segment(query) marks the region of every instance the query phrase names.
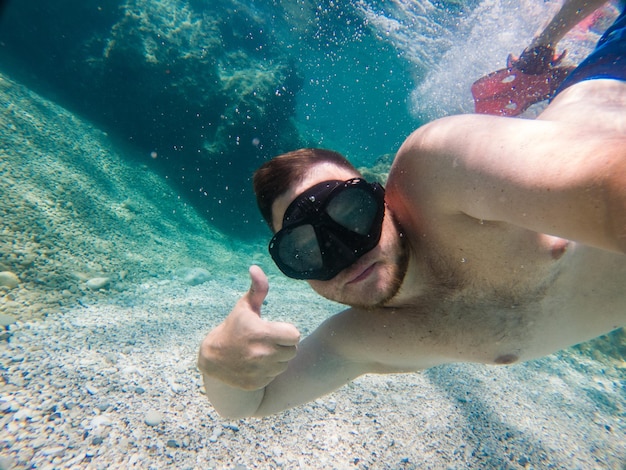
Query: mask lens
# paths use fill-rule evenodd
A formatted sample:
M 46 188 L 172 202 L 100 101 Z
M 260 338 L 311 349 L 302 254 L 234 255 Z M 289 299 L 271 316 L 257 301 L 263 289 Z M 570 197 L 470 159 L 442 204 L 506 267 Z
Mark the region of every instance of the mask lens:
M 281 261 L 289 268 L 297 272 L 304 272 L 323 268 L 323 261 L 316 235 L 313 227 L 308 224 L 289 229 L 279 241 L 277 254 Z
M 269 246 L 270 254 L 283 273 L 292 278 L 303 279 L 329 280 L 377 245 L 380 237 L 384 212 L 384 190 L 380 185 L 367 183 L 364 179 L 355 178 L 344 182 L 335 180 L 324 182 L 310 188 L 294 200 L 287 209 L 283 218 L 283 228 L 274 235 Z
M 327 214 L 336 222 L 345 228 L 360 235 L 367 235 L 370 231 L 378 210 L 378 204 L 373 195 L 362 188 L 355 187 L 344 190 L 330 201 L 326 208 Z

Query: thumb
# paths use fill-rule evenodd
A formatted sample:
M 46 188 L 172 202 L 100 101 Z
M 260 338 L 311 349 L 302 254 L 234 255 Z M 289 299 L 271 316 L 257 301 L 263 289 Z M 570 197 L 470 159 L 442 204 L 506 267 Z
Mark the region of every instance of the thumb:
M 267 277 L 263 271 L 259 266 L 253 265 L 249 268 L 249 272 L 251 280 L 251 285 L 249 290 L 246 295 L 247 301 L 251 309 L 261 316 L 261 308 L 269 289 L 269 285 Z

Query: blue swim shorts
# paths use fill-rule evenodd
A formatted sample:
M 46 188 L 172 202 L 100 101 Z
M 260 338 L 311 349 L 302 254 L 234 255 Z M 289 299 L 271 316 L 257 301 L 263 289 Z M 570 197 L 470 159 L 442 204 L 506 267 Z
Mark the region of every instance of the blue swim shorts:
M 590 55 L 579 64 L 577 68 L 572 71 L 556 91 L 555 96 L 566 88 L 577 83 L 585 80 L 600 79 L 605 78 L 626 81 L 626 5 L 622 5 L 622 11 L 616 20 L 612 25 L 603 35 Z

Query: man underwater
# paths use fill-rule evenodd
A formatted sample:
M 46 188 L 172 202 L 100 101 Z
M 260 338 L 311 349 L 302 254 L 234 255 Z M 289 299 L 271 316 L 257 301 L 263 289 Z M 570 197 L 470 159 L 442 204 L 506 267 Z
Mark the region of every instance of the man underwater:
M 269 251 L 280 269 L 291 278 L 304 279 L 321 295 L 352 307 L 324 322 L 301 342 L 298 330 L 289 323 L 264 321 L 260 311 L 269 286 L 265 275 L 257 265 L 250 268 L 251 287 L 226 318 L 201 343 L 198 362 L 209 399 L 219 413 L 226 417 L 264 416 L 311 401 L 366 373 L 412 372 L 451 362 L 510 364 L 537 358 L 599 336 L 626 324 L 626 9 L 601 39 L 596 49 L 563 83 L 548 107 L 535 120 L 479 115 L 460 115 L 439 119 L 416 130 L 401 146 L 393 163 L 386 188 L 366 182 L 345 158 L 328 150 L 304 149 L 276 157 L 256 171 L 254 181 L 259 207 L 274 232 Z M 532 54 L 540 46 L 551 50 L 566 32 L 605 1 L 569 0 L 522 57 L 526 60 L 545 61 L 545 54 Z

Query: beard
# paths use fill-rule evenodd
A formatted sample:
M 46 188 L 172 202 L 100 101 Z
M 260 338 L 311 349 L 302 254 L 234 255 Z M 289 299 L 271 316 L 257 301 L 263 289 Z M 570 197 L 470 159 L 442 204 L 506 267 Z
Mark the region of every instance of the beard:
M 409 244 L 407 239 L 404 234 L 403 230 L 394 218 L 392 219 L 399 235 L 399 246 L 392 264 L 390 263 L 391 268 L 390 279 L 389 283 L 385 286 L 384 290 L 379 290 L 374 301 L 369 302 L 365 298 L 363 302 L 351 302 L 347 305 L 354 308 L 358 308 L 366 310 L 372 310 L 382 308 L 392 301 L 398 293 L 402 286 L 408 269 L 410 255 Z
M 403 284 L 408 269 L 409 259 L 409 249 L 407 240 L 402 231 L 399 231 L 400 237 L 399 235 L 400 248 L 394 264 L 395 268 L 392 274 L 392 278 L 383 298 L 378 301 L 372 308 L 379 308 L 384 307 L 395 298 Z
M 381 261 L 381 266 L 377 269 L 381 270 L 380 278 L 375 285 L 371 285 L 367 288 L 361 288 L 353 289 L 349 284 L 345 284 L 345 279 L 338 282 L 310 280 L 309 285 L 320 295 L 332 301 L 363 310 L 372 310 L 387 306 L 392 299 L 396 297 L 402 286 L 408 269 L 410 257 L 410 250 L 409 241 L 405 236 L 402 229 L 391 213 L 390 216 L 394 227 L 396 240 L 390 243 L 385 250 L 387 259 Z

